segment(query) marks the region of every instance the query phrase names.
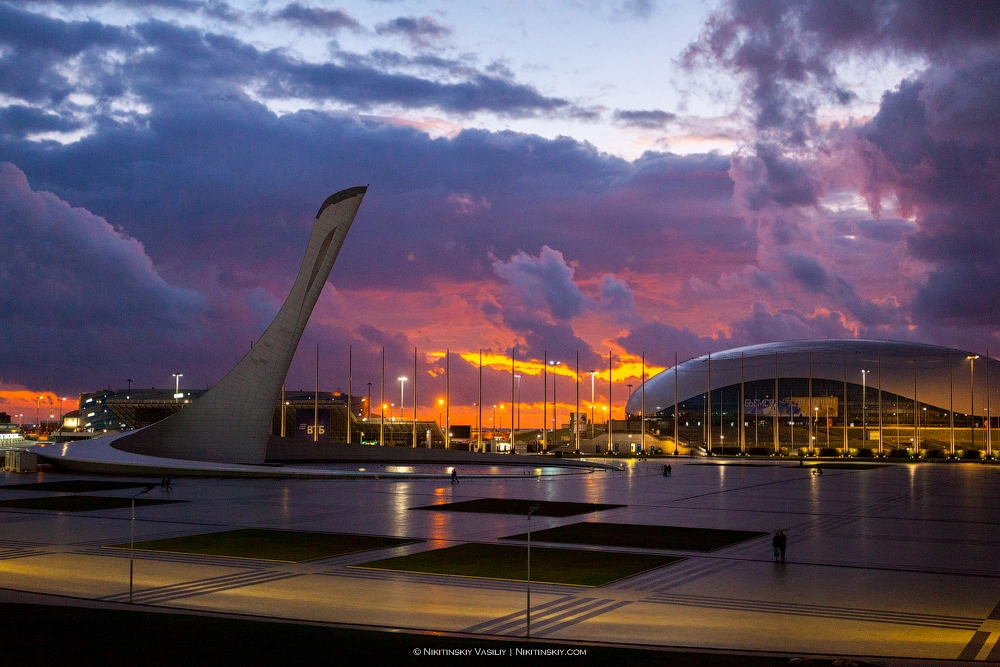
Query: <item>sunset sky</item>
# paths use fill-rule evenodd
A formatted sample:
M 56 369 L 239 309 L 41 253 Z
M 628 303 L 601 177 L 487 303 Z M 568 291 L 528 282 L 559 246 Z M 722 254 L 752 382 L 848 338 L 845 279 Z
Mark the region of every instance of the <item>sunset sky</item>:
M 355 394 L 378 391 L 380 349 L 386 348 L 387 401 L 399 402 L 399 375 L 413 376 L 413 346 L 418 347 L 420 416 L 434 419 L 444 389 L 443 352 L 451 349 L 453 423 L 469 422 L 477 387 L 479 349 L 484 350 L 485 405 L 510 401 L 510 353 L 522 361 L 523 427 L 539 425 L 542 353 L 560 362 L 559 411 L 571 409 L 574 361 L 579 352 L 585 405 L 590 399 L 589 370 L 601 369 L 596 395 L 606 401 L 608 353 L 615 359 L 615 413 L 619 416 L 643 352 L 651 373 L 685 358 L 741 345 L 793 339 L 859 337 L 919 341 L 973 350 L 1000 352 L 1000 15 L 991 1 L 738 0 L 699 3 L 646 0 L 457 1 L 322 0 L 84 0 L 0 2 L 0 411 L 34 417 L 37 396 L 57 412 L 60 398 L 109 386 L 169 387 L 178 371 L 187 387 L 204 388 L 221 379 L 265 329 L 292 285 L 318 205 L 332 192 L 360 184 L 370 187 L 289 372 L 289 387 L 312 387 L 316 344 L 320 348 L 322 389 L 346 391 L 348 346 L 353 346 Z

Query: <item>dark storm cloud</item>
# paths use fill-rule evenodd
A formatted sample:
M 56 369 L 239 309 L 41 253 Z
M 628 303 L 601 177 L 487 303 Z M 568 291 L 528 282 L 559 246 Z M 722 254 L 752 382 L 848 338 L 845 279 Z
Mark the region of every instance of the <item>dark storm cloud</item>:
M 451 29 L 438 23 L 433 17 L 427 16 L 418 17 L 413 16 L 399 17 L 387 22 L 378 24 L 375 29 L 378 35 L 397 35 L 402 36 L 409 40 L 414 47 L 427 47 L 442 40 L 451 34 Z
M 221 0 L 32 0 L 31 5 L 57 5 L 61 7 L 95 7 L 118 6 L 132 10 L 139 9 L 160 9 L 177 10 L 189 12 L 200 12 L 208 16 L 229 21 L 235 21 L 240 19 L 243 14 Z
M 72 92 L 84 92 L 100 97 L 134 91 L 152 100 L 189 91 L 213 91 L 232 94 L 247 86 L 259 88 L 264 96 L 335 100 L 367 109 L 376 104 L 393 104 L 408 108 L 435 108 L 457 113 L 490 112 L 513 116 L 573 111 L 568 101 L 544 96 L 532 87 L 470 68 L 448 68 L 448 74 L 461 80 L 443 82 L 411 74 L 380 69 L 376 60 L 344 56 L 344 62 L 315 63 L 298 60 L 284 50 L 261 50 L 239 39 L 153 19 L 127 28 L 108 27 L 94 21 L 77 22 L 54 19 L 0 5 L 0 43 L 11 48 L 0 54 L 0 92 L 33 101 L 60 101 Z M 62 71 L 75 66 L 72 59 L 85 56 L 86 76 L 73 85 Z
M 1000 19 L 994 3 L 985 0 L 957 3 L 946 0 L 853 0 L 847 3 L 817 0 L 729 0 L 711 15 L 699 40 L 687 48 L 682 60 L 689 68 L 708 62 L 737 73 L 744 80 L 746 97 L 753 106 L 755 128 L 760 131 L 779 131 L 787 142 L 801 143 L 815 132 L 815 109 L 820 99 L 845 104 L 855 97 L 837 77 L 836 67 L 849 53 L 866 57 L 905 54 L 928 55 L 936 59 L 982 47 L 995 48 Z
M 927 281 L 915 298 L 914 318 L 921 323 L 943 321 L 990 327 L 1000 326 L 1000 294 L 994 288 L 1000 275 L 995 259 L 1000 243 L 1000 132 L 993 115 L 1000 106 L 1000 53 L 962 66 L 937 68 L 885 95 L 879 113 L 859 131 L 859 150 L 868 168 L 865 193 L 874 203 L 893 195 L 904 209 L 918 217 L 918 231 L 909 237 L 910 254 L 932 266 Z
M 75 22 L 64 22 L 14 8 L 9 5 L 0 3 L 0 92 L 12 97 L 39 103 L 60 103 L 76 89 L 59 67 L 76 58 L 83 58 L 97 51 L 132 47 L 134 43 L 127 31 L 93 21 Z
M 791 274 L 796 279 L 810 292 L 822 292 L 826 289 L 828 282 L 828 276 L 826 271 L 814 257 L 803 256 L 796 253 L 790 253 L 786 259 L 789 265 Z
M 342 29 L 359 29 L 360 25 L 355 19 L 342 9 L 331 10 L 317 7 L 308 7 L 296 2 L 288 5 L 273 14 L 274 18 L 288 22 L 302 28 L 315 29 L 331 32 L 335 32 Z
M 675 119 L 677 115 L 660 110 L 616 110 L 613 115 L 615 121 L 627 126 L 636 127 L 646 129 L 661 129 L 666 126 L 669 122 Z
M 68 132 L 81 128 L 84 124 L 73 118 L 47 112 L 38 108 L 15 104 L 0 108 L 0 134 L 22 138 L 27 135 L 35 133 L 55 131 L 56 132 Z
M 88 363 L 115 368 L 148 355 L 150 347 L 160 347 L 160 353 L 168 357 L 176 339 L 191 336 L 199 337 L 208 303 L 198 292 L 173 287 L 161 277 L 140 243 L 85 210 L 73 207 L 49 193 L 34 191 L 21 171 L 9 163 L 0 163 L 0 236 L 4 241 L 4 260 L 0 265 L 0 309 L 4 314 L 0 335 L 0 362 L 6 373 L 34 381 L 58 369 L 68 384 L 90 373 L 77 362 L 85 349 Z
M 565 104 L 521 86 L 500 71 L 495 79 L 471 69 L 455 84 L 385 71 L 374 56 L 323 65 L 299 62 L 284 52 L 263 50 L 234 38 L 153 20 L 120 29 L 35 17 L 53 47 L 44 49 L 23 41 L 0 51 L 3 66 L 22 56 L 39 56 L 35 66 L 23 59 L 25 81 L 55 80 L 62 93 L 4 111 L 0 156 L 24 170 L 36 195 L 43 190 L 105 218 L 127 238 L 141 240 L 150 271 L 123 276 L 101 266 L 90 268 L 109 285 L 139 283 L 139 299 L 115 289 L 91 295 L 85 281 L 79 291 L 109 312 L 104 336 L 62 329 L 58 357 L 19 341 L 51 324 L 48 312 L 22 308 L 23 323 L 5 327 L 15 348 L 25 350 L 18 376 L 42 377 L 55 361 L 93 357 L 115 383 L 132 374 L 113 354 L 120 347 L 131 360 L 156 357 L 150 373 L 166 373 L 179 358 L 202 369 L 197 384 L 217 381 L 259 333 L 291 284 L 318 203 L 340 188 L 369 183 L 371 188 L 331 279 L 340 287 L 397 292 L 431 292 L 452 281 L 499 290 L 504 280 L 494 272 L 493 257 L 541 257 L 543 245 L 563 252 L 562 267 L 576 266 L 577 279 L 590 281 L 586 294 L 566 284 L 531 305 L 517 299 L 482 309 L 487 317 L 519 335 L 519 357 L 540 357 L 544 349 L 567 360 L 580 349 L 583 365 L 598 365 L 599 359 L 569 321 L 583 313 L 605 315 L 627 325 L 639 321 L 627 282 L 606 274 L 683 268 L 691 259 L 730 266 L 753 255 L 753 234 L 734 216 L 728 158 L 718 155 L 684 156 L 649 153 L 632 162 L 602 153 L 591 145 L 565 137 L 551 140 L 528 134 L 471 130 L 438 140 L 402 123 L 313 110 L 277 115 L 246 94 L 243 88 L 341 96 L 366 105 L 368 87 L 381 99 L 467 110 L 494 108 L 499 113 L 563 112 Z M 339 346 L 354 341 L 359 357 L 371 362 L 382 341 L 402 365 L 410 341 L 397 331 L 349 330 L 316 322 L 307 330 L 303 345 Z M 90 134 L 68 144 L 24 140 L 28 132 L 74 130 L 70 122 L 85 122 Z M 47 246 L 13 235 L 8 249 L 43 265 Z M 393 66 L 452 72 L 456 62 L 414 59 Z M 32 301 L 38 294 L 13 278 L 1 284 L 12 300 Z M 69 91 L 93 95 L 97 103 L 84 109 L 64 100 Z M 60 73 L 82 57 L 88 59 L 73 83 Z M 57 227 L 51 243 L 78 243 L 67 227 Z M 88 360 L 78 366 L 80 377 L 94 378 Z M 134 106 L 127 114 L 111 108 L 123 99 Z M 541 271 L 543 282 L 566 277 Z M 150 321 L 166 334 L 149 334 Z
M 914 221 L 911 226 L 892 224 L 898 238 L 905 237 L 908 254 L 928 268 L 927 279 L 907 305 L 864 300 L 849 279 L 794 260 L 787 265 L 791 276 L 808 290 L 834 298 L 865 326 L 898 325 L 908 320 L 930 329 L 941 322 L 989 328 L 1000 326 L 1000 296 L 991 288 L 998 280 L 995 258 L 1000 240 L 1000 130 L 995 122 L 1000 110 L 1000 14 L 992 2 L 855 0 L 851 2 L 772 0 L 728 0 L 711 16 L 700 39 L 684 53 L 686 66 L 716 65 L 737 75 L 743 84 L 744 100 L 751 111 L 756 142 L 733 162 L 738 202 L 778 245 L 804 241 L 802 210 L 815 208 L 826 187 L 857 187 L 874 215 L 881 216 L 884 201 L 893 202 L 900 216 Z M 873 64 L 889 58 L 921 64 L 924 70 L 884 95 L 877 115 L 870 121 L 845 128 L 821 128 L 816 121 L 816 109 L 824 102 L 843 103 L 851 100 L 837 71 L 850 58 Z M 860 231 L 887 241 L 891 226 L 867 222 Z M 820 160 L 825 154 L 843 162 Z

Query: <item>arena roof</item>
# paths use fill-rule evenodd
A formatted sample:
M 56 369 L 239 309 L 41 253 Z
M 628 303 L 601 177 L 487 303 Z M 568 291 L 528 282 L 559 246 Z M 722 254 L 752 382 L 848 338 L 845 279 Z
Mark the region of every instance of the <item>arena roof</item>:
M 916 382 L 916 394 L 920 402 L 948 409 L 953 396 L 955 412 L 968 413 L 974 397 L 976 413 L 980 414 L 986 404 L 987 376 L 991 390 L 990 399 L 995 407 L 1000 407 L 997 389 L 1000 379 L 991 359 L 987 371 L 986 356 L 966 351 L 910 342 L 849 339 L 779 342 L 735 348 L 687 360 L 677 365 L 677 401 L 681 402 L 704 394 L 708 388 L 709 355 L 711 359 L 711 389 L 741 384 L 741 380 L 749 382 L 778 378 L 809 378 L 831 380 L 861 386 L 862 370 L 868 370 L 867 386 L 912 399 Z M 675 368 L 669 368 L 645 382 L 646 413 L 653 413 L 673 406 L 675 399 Z M 642 391 L 635 391 L 626 405 L 630 415 L 641 412 Z

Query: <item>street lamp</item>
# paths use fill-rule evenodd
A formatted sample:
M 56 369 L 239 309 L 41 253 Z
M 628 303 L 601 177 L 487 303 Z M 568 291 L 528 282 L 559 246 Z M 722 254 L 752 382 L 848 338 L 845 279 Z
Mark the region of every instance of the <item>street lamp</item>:
M 127 394 L 127 400 L 130 399 L 130 394 L 132 379 L 128 377 L 127 382 L 128 387 Z
M 174 373 L 173 376 L 175 380 L 175 392 L 173 397 L 175 398 L 175 402 L 179 402 L 179 399 L 182 398 L 182 394 L 179 390 L 179 381 L 180 377 L 184 377 L 182 373 Z
M 133 591 L 134 555 L 134 538 L 135 516 L 135 500 L 137 496 L 147 493 L 153 490 L 154 486 L 145 486 L 147 487 L 131 496 L 131 526 L 130 549 L 129 587 L 129 603 L 133 603 Z
M 979 355 L 969 355 L 966 359 L 970 360 L 970 407 L 971 423 L 970 427 L 971 433 L 971 449 L 975 450 L 975 422 L 974 399 L 974 368 L 975 360 L 979 358 Z
M 557 396 L 556 392 L 557 376 L 553 371 L 553 434 L 558 429 L 557 410 Z M 550 360 L 548 365 L 552 366 L 554 372 L 554 367 L 561 366 L 563 362 Z
M 517 418 L 516 428 L 520 430 L 520 383 L 521 377 L 520 373 L 515 375 L 517 389 L 516 396 L 516 407 L 515 411 Z M 514 415 L 512 415 L 512 445 L 513 447 L 514 418 Z
M 526 638 L 530 640 L 530 584 L 531 580 L 530 565 L 530 518 L 532 514 L 536 512 L 539 508 L 539 504 L 534 504 L 529 507 L 527 517 L 528 530 L 527 533 L 527 594 L 526 617 Z
M 863 414 L 862 423 L 862 446 L 864 446 L 867 437 L 866 426 L 866 382 L 867 374 L 871 372 L 870 370 L 861 370 L 863 384 L 862 405 L 862 416 Z
M 39 414 L 40 408 L 40 402 L 43 398 L 42 396 L 38 396 L 36 400 L 36 420 L 35 424 L 36 428 L 40 429 L 40 418 Z
M 589 372 L 591 376 L 591 423 L 591 440 L 595 439 L 594 438 L 594 420 L 595 398 L 595 377 L 597 373 L 596 369 Z
M 401 386 L 400 413 L 400 417 L 402 421 L 404 410 L 404 384 L 408 379 L 405 377 L 399 377 L 398 380 Z

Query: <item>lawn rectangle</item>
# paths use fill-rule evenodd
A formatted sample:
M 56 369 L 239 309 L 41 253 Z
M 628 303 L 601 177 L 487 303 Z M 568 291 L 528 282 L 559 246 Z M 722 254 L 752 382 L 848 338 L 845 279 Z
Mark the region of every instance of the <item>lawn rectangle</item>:
M 260 529 L 237 529 L 228 531 L 136 542 L 135 549 L 149 551 L 298 563 L 365 551 L 417 543 L 424 540 L 404 538 L 334 533 Z M 130 548 L 128 543 L 112 545 L 106 548 Z
M 520 581 L 527 580 L 527 546 L 468 543 L 451 547 L 426 551 L 399 557 L 369 562 L 349 567 Z M 677 556 L 594 551 L 558 548 L 531 547 L 531 582 L 596 587 L 674 563 L 685 559 Z
M 581 522 L 533 532 L 531 537 L 541 542 L 548 542 L 616 547 L 707 552 L 726 547 L 767 534 L 762 532 L 684 527 L 591 522 Z M 507 540 L 526 540 L 526 533 L 501 538 Z
M 6 500 L 0 501 L 0 508 L 72 512 L 95 511 L 131 507 L 132 498 L 100 496 L 65 495 L 67 496 L 38 497 Z M 135 506 L 137 507 L 188 502 L 183 500 L 164 500 L 140 498 L 135 498 Z
M 0 486 L 0 490 L 14 490 L 27 491 L 83 493 L 146 487 L 156 485 L 140 482 L 109 481 L 103 480 L 64 480 L 59 481 L 19 484 Z
M 473 500 L 416 507 L 410 509 L 459 512 L 522 515 L 526 516 L 531 506 L 537 505 L 538 509 L 534 512 L 534 516 L 547 517 L 565 517 L 623 507 L 626 505 L 590 503 L 543 501 L 530 500 L 530 499 L 485 498 Z

